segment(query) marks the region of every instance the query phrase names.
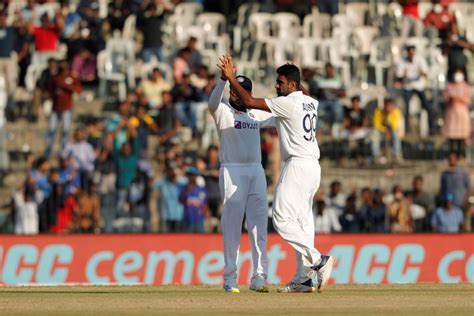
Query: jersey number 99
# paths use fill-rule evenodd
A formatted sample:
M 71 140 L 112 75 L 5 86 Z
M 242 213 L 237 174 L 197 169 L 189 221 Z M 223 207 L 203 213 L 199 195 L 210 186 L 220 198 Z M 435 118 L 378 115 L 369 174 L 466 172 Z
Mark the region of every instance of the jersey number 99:
M 304 132 L 305 130 L 305 135 L 303 136 L 306 141 L 314 142 L 316 139 L 316 133 L 317 115 L 315 114 L 306 114 L 303 118 L 303 123 L 302 121 Z

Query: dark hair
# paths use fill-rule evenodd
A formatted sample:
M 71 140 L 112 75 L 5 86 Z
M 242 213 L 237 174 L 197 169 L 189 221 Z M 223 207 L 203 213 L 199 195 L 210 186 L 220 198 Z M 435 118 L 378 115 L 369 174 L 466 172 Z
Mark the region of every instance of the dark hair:
M 413 179 L 414 183 L 416 181 L 421 181 L 419 180 L 423 181 L 424 180 L 422 175 L 416 175 Z
M 296 83 L 299 88 L 300 84 L 300 71 L 298 67 L 292 64 L 285 64 L 281 66 L 276 70 L 276 71 L 278 75 L 281 75 L 285 77 L 290 81 L 292 81 Z
M 352 96 L 351 99 L 352 103 L 355 99 L 356 100 L 360 101 L 361 99 L 359 95 L 354 95 L 356 96 Z
M 45 157 L 43 156 L 41 157 L 40 157 L 36 160 L 35 165 L 34 163 L 36 169 L 40 167 L 42 165 L 48 161 L 49 160 Z
M 384 105 L 385 105 L 389 103 L 394 103 L 394 100 L 392 98 L 388 97 L 384 99 Z

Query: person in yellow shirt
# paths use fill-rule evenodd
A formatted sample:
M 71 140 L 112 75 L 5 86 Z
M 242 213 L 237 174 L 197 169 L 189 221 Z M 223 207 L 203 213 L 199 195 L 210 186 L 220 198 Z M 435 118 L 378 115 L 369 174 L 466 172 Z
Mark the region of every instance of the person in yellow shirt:
M 159 110 L 162 105 L 162 95 L 163 91 L 170 91 L 172 87 L 163 77 L 162 73 L 159 68 L 154 68 L 148 80 L 143 80 L 141 84 L 138 89 L 139 94 L 147 97 L 150 106 L 152 110 Z
M 150 131 L 156 135 L 158 131 L 158 128 L 154 120 L 151 116 L 147 114 L 147 108 L 144 104 L 139 104 L 134 115 L 129 119 L 129 124 L 134 127 L 137 131 L 140 142 L 140 149 L 146 151 L 148 147 L 148 136 Z
M 398 162 L 403 161 L 401 146 L 400 130 L 403 119 L 401 111 L 394 103 L 392 99 L 388 98 L 384 100 L 384 108 L 376 108 L 373 119 L 373 130 L 371 134 L 371 147 L 374 160 L 381 159 L 381 149 L 380 147 L 381 141 L 391 142 L 392 146 L 392 152 L 394 159 Z

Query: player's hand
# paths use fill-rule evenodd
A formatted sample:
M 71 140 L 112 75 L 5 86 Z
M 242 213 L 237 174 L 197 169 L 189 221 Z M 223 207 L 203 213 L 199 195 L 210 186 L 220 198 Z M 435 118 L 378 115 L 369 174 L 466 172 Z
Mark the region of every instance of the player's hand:
M 227 80 L 232 77 L 233 77 L 235 69 L 235 68 L 232 61 L 232 57 L 229 55 L 225 55 L 220 58 L 219 59 L 219 64 L 217 64 L 218 68 L 220 69 L 222 73 L 222 77 L 226 79 Z

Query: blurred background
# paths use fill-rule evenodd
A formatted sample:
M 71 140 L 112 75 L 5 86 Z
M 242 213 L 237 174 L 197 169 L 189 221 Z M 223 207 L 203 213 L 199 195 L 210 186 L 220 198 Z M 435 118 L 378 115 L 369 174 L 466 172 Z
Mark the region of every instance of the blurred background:
M 230 52 L 238 66 L 237 72 L 251 78 L 254 83 L 254 96 L 274 97 L 275 69 L 283 63 L 293 62 L 301 68 L 304 85 L 319 102 L 318 140 L 321 148 L 322 183 L 313 203 L 316 233 L 359 232 L 458 232 L 474 230 L 474 194 L 470 183 L 474 174 L 472 140 L 474 64 L 474 1 L 405 1 L 269 0 L 265 1 L 91 0 L 45 1 L 1 0 L 0 10 L 0 232 L 22 234 L 57 233 L 188 232 L 210 233 L 220 231 L 221 202 L 218 185 L 218 141 L 214 123 L 207 110 L 207 101 L 219 75 L 216 65 L 219 56 Z M 280 171 L 279 143 L 275 130 L 262 130 L 262 160 L 269 186 L 269 226 L 271 231 L 271 205 L 274 185 Z

